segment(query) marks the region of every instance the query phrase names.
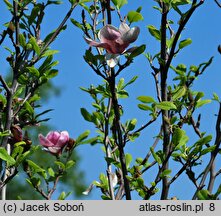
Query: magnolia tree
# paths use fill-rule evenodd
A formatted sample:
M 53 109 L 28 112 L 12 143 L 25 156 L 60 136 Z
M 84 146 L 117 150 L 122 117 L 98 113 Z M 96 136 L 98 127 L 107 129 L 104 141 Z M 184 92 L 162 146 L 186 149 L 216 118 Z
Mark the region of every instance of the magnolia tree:
M 101 173 L 99 178 L 81 193 L 87 195 L 94 192 L 93 187 L 102 192 L 102 199 L 120 200 L 125 199 L 130 200 L 135 191 L 141 199 L 151 199 L 156 194 L 160 194 L 160 199 L 171 199 L 169 193 L 175 182 L 186 174 L 186 181 L 190 181 L 194 188 L 190 199 L 218 199 L 221 192 L 221 185 L 218 179 L 221 172 L 221 168 L 217 160 L 220 154 L 221 130 L 221 103 L 217 94 L 213 94 L 213 100 L 218 106 L 217 118 L 213 137 L 200 129 L 201 117 L 200 108 L 212 100 L 204 99 L 204 92 L 192 90 L 196 81 L 212 63 L 213 57 L 198 65 L 191 64 L 190 68 L 183 64 L 173 65 L 173 59 L 187 46 L 191 44 L 191 39 L 182 38 L 182 33 L 192 16 L 203 4 L 204 0 L 155 0 L 154 10 L 158 10 L 158 18 L 161 26 L 156 27 L 152 25 L 148 26 L 149 34 L 159 42 L 160 48 L 153 54 L 146 48 L 146 44 L 134 45 L 140 34 L 141 30 L 136 23 L 143 20 L 142 9 L 139 5 L 133 10 L 125 12 L 124 8 L 128 0 L 70 0 L 63 3 L 69 5 L 70 9 L 56 29 L 43 38 L 41 34 L 41 28 L 44 24 L 45 10 L 52 5 L 58 5 L 62 3 L 58 0 L 47 0 L 43 1 L 29 0 L 3 0 L 11 15 L 10 20 L 4 24 L 4 29 L 1 33 L 0 42 L 1 48 L 9 51 L 6 59 L 12 72 L 11 76 L 5 77 L 0 73 L 0 152 L 1 178 L 0 185 L 2 199 L 6 199 L 7 186 L 14 177 L 21 172 L 26 174 L 26 180 L 36 192 L 46 199 L 51 199 L 61 179 L 68 169 L 73 169 L 78 165 L 71 157 L 75 148 L 87 143 L 92 145 L 99 144 L 103 146 L 106 173 Z M 84 37 L 78 40 L 88 46 L 83 57 L 96 77 L 100 77 L 100 84 L 88 87 L 81 87 L 93 101 L 91 109 L 81 108 L 82 119 L 93 124 L 96 135 L 90 139 L 88 130 L 74 138 L 70 138 L 68 131 L 45 131 L 39 135 L 39 143 L 32 143 L 32 135 L 28 133 L 28 128 L 35 128 L 49 120 L 47 116 L 50 109 L 39 113 L 38 108 L 42 106 L 39 88 L 47 83 L 57 75 L 58 71 L 55 67 L 58 62 L 53 60 L 53 55 L 58 51 L 50 49 L 51 45 L 66 27 L 66 23 L 69 19 L 78 28 L 83 32 Z M 123 77 L 123 70 L 130 70 L 131 64 L 144 55 L 150 67 L 153 80 L 147 80 L 154 83 L 156 96 L 146 95 L 140 95 L 135 102 L 147 117 L 138 126 L 136 116 L 132 119 L 122 120 L 127 108 L 120 105 L 129 95 L 126 89 L 129 85 L 140 85 L 136 75 L 126 83 Z M 139 137 L 147 137 L 145 129 L 153 124 L 157 124 L 158 132 L 148 133 L 149 139 L 155 137 L 152 144 L 145 148 L 141 157 L 133 159 L 133 153 L 125 151 L 128 143 L 133 142 Z M 40 148 L 44 155 L 53 158 L 53 162 L 50 167 L 44 167 L 31 157 Z M 81 11 L 81 17 L 78 21 L 72 17 L 72 12 L 79 11 L 79 7 Z M 69 193 L 62 192 L 58 199 L 65 199 Z M 187 127 L 195 135 L 194 139 L 188 135 Z M 174 15 L 174 21 L 169 18 L 170 14 Z M 113 19 L 117 22 L 118 26 L 112 24 Z M 221 8 L 219 0 L 214 2 Z M 147 176 L 151 173 L 151 179 Z M 217 51 L 221 52 L 220 46 Z

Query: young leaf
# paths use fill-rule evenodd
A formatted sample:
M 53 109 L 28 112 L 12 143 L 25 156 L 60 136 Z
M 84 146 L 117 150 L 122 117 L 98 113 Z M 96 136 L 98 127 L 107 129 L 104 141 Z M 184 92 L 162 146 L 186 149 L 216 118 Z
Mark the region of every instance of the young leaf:
M 211 103 L 211 100 L 209 99 L 205 100 L 201 100 L 197 101 L 196 108 L 198 108 L 206 104 Z
M 30 67 L 25 67 L 28 69 L 29 73 L 36 77 L 39 77 L 40 75 L 39 70 L 38 72 L 38 68 L 37 70 L 34 66 Z
M 152 112 L 153 110 L 153 108 L 144 104 L 138 104 L 138 108 L 142 110 L 146 110 L 144 111 L 148 110 Z
M 173 100 L 176 100 L 184 96 L 186 92 L 186 87 L 184 86 L 180 86 L 174 93 L 172 97 Z
M 126 162 L 126 166 L 128 170 L 130 166 L 130 164 L 132 161 L 132 155 L 130 154 L 126 154 L 125 158 Z
M 171 172 L 171 170 L 167 169 L 165 170 L 160 174 L 160 178 L 170 177 L 169 176 L 169 175 Z
M 42 56 L 43 57 L 47 57 L 55 54 L 59 52 L 58 50 L 48 50 L 44 52 Z
M 31 166 L 31 169 L 35 172 L 41 174 L 45 179 L 47 176 L 46 171 L 38 165 L 32 161 L 31 160 L 27 160 L 27 162 L 29 166 L 30 168 Z
M 127 0 L 112 0 L 113 4 L 119 9 L 124 5 L 128 3 Z
M 162 164 L 161 158 L 155 153 L 153 147 L 151 147 L 150 150 L 152 155 L 155 160 L 159 165 Z
M 1 147 L 0 148 L 0 158 L 8 163 L 8 165 L 14 165 L 16 163 L 14 159 L 9 155 L 5 148 Z
M 70 169 L 72 167 L 74 167 L 72 166 L 76 163 L 72 160 L 69 160 L 66 164 L 65 168 L 68 169 Z
M 127 128 L 128 131 L 132 131 L 135 127 L 137 122 L 137 119 L 133 118 L 135 119 L 133 119 L 130 121 L 129 122 Z
M 86 130 L 86 131 L 79 135 L 75 142 L 75 145 L 77 145 L 81 144 L 82 141 L 86 139 L 89 135 L 90 134 L 90 130 Z
M 131 80 L 122 87 L 123 89 L 134 82 L 135 82 L 138 77 L 139 76 L 134 76 Z
M 155 102 L 154 98 L 153 98 L 149 96 L 140 96 L 136 98 L 138 99 L 138 100 L 144 103 L 154 103 Z
M 32 46 L 37 55 L 40 55 L 40 47 L 39 47 L 35 38 L 36 37 L 31 36 L 30 40 L 29 41 L 29 42 Z
M 136 49 L 132 51 L 130 55 L 127 57 L 130 59 L 132 59 L 141 54 L 145 51 L 146 47 L 146 45 L 142 45 L 138 47 L 136 47 Z
M 214 100 L 220 103 L 220 101 L 219 96 L 215 93 L 213 93 L 213 99 L 211 100 Z
M 199 200 L 210 200 L 210 194 L 208 190 L 201 190 L 197 192 L 197 196 Z
M 166 110 L 176 110 L 177 108 L 173 102 L 166 101 L 162 101 L 164 102 L 161 102 L 157 104 L 156 103 L 156 107 L 159 109 Z
M 19 41 L 20 45 L 24 48 L 26 45 L 26 40 L 24 34 L 19 34 Z
M 136 22 L 140 21 L 144 19 L 141 13 L 140 13 L 136 11 L 131 11 L 127 14 L 127 18 L 130 23 Z
M 172 139 L 172 143 L 174 144 L 174 146 L 180 145 L 179 144 L 185 133 L 182 129 L 178 128 L 176 128 L 173 133 Z
M 91 122 L 92 122 L 92 117 L 90 113 L 84 108 L 81 108 L 81 113 L 85 120 Z
M 189 38 L 181 41 L 180 41 L 179 45 L 179 49 L 181 49 L 191 44 L 192 42 L 193 41 Z
M 160 31 L 155 28 L 155 26 L 151 25 L 150 26 L 149 24 L 148 29 L 151 35 L 157 39 L 157 40 L 161 40 L 161 35 Z

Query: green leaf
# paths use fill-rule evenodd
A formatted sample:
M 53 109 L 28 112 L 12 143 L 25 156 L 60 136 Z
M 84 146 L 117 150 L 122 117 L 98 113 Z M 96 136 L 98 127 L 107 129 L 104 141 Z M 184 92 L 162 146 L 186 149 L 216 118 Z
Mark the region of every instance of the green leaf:
M 145 51 L 146 47 L 146 45 L 142 45 L 138 47 L 136 47 L 136 49 L 132 51 L 130 55 L 127 57 L 130 59 L 132 59 L 141 54 Z
M 127 154 L 125 156 L 126 164 L 127 170 L 128 168 L 129 170 L 130 164 L 132 161 L 132 155 L 131 154 Z
M 142 110 L 146 110 L 144 111 L 148 110 L 152 112 L 153 112 L 153 108 L 144 104 L 138 104 L 138 108 Z
M 191 0 L 172 0 L 171 3 L 178 6 L 181 5 L 190 4 L 191 2 Z
M 127 18 L 130 23 L 136 22 L 140 21 L 144 19 L 141 13 L 140 13 L 136 11 L 131 11 L 127 14 Z
M 36 37 L 31 36 L 30 41 L 29 39 L 29 43 L 33 46 L 33 48 L 37 55 L 40 55 L 40 47 L 39 47 L 35 38 Z
M 4 108 L 7 102 L 6 98 L 1 94 L 0 95 L 0 104 L 4 105 L 3 106 Z
M 4 0 L 5 4 L 7 5 L 8 9 L 13 9 L 13 5 L 7 0 Z
M 207 135 L 209 136 L 206 136 L 202 138 L 201 138 L 193 145 L 197 145 L 201 146 L 209 143 L 212 139 L 212 135 Z
M 216 148 L 215 144 L 214 146 L 211 146 L 205 149 L 201 150 L 201 155 L 204 155 L 208 153 L 213 152 Z
M 159 165 L 162 164 L 161 158 L 154 152 L 154 148 L 152 146 L 150 149 L 152 155 L 155 160 Z
M 215 93 L 213 93 L 213 99 L 211 100 L 214 100 L 220 103 L 220 101 L 219 96 Z M 0 98 L 0 100 L 1 100 L 1 99 Z
M 71 168 L 71 166 L 72 168 L 75 163 L 73 160 L 69 160 L 66 164 L 65 169 L 66 167 L 66 170 Z
M 196 108 L 198 108 L 206 104 L 211 103 L 211 100 L 209 99 L 205 100 L 201 100 L 197 101 L 196 106 Z
M 124 78 L 121 78 L 118 83 L 117 86 L 118 90 L 119 90 L 123 89 L 124 83 Z
M 25 107 L 29 114 L 33 115 L 34 114 L 34 110 L 28 101 L 27 100 L 24 104 L 24 108 Z
M 48 50 L 44 52 L 42 56 L 43 57 L 47 57 L 55 54 L 59 52 L 58 50 Z
M 138 100 L 144 103 L 154 103 L 155 102 L 154 98 L 153 98 L 149 96 L 140 96 L 136 98 L 138 99 Z
M 137 121 L 137 119 L 133 118 L 135 119 L 130 120 L 127 126 L 127 130 L 130 131 L 131 131 L 135 128 Z
M 37 70 L 34 66 L 30 67 L 25 67 L 28 69 L 29 73 L 37 77 L 41 76 L 40 75 L 39 70 L 38 72 L 38 68 Z
M 98 65 L 96 57 L 94 56 L 90 50 L 86 50 L 84 57 L 85 61 L 90 65 L 92 64 L 96 66 Z
M 164 170 L 160 175 L 160 179 L 161 178 L 169 177 L 169 175 L 171 172 L 171 170 L 169 169 Z
M 161 102 L 157 104 L 156 103 L 156 107 L 159 109 L 166 110 L 176 110 L 177 109 L 176 105 L 172 102 L 166 101 L 162 101 L 164 102 Z
M 182 97 L 186 94 L 186 90 L 187 90 L 185 86 L 181 86 L 177 88 L 172 97 L 173 100 L 177 100 Z
M 128 3 L 127 0 L 112 0 L 113 4 L 119 9 L 124 5 Z
M 26 40 L 24 34 L 19 34 L 19 41 L 20 45 L 24 48 L 26 45 Z
M 179 128 L 176 128 L 173 133 L 172 140 L 172 144 L 173 142 L 174 146 L 176 146 L 180 144 L 180 142 L 185 134 L 185 131 Z
M 75 20 L 75 19 L 72 18 L 70 19 L 73 24 L 77 27 L 83 30 L 83 28 L 82 24 Z
M 130 81 L 125 84 L 122 88 L 124 88 L 136 81 L 136 80 L 138 77 L 139 76 L 134 76 Z
M 201 190 L 197 192 L 197 196 L 199 200 L 210 200 L 210 194 L 208 190 Z
M 50 79 L 51 79 L 58 75 L 58 70 L 57 69 L 53 69 L 49 71 L 48 72 L 46 75 L 47 78 Z
M 0 137 L 9 136 L 10 135 L 10 131 L 7 130 L 7 131 L 0 132 Z
M 55 173 L 53 169 L 50 167 L 48 169 L 48 173 L 51 177 L 55 177 Z
M 81 108 L 80 110 L 82 115 L 86 121 L 92 122 L 92 117 L 90 113 L 84 108 Z
M 86 131 L 79 135 L 75 142 L 75 144 L 76 146 L 81 144 L 82 141 L 86 139 L 89 135 L 90 134 L 90 130 L 86 130 Z
M 149 31 L 152 36 L 156 38 L 156 39 L 160 41 L 161 39 L 161 34 L 159 30 L 157 30 L 155 26 L 151 25 L 149 25 L 148 28 Z
M 14 158 L 10 156 L 5 148 L 1 147 L 0 148 L 0 158 L 5 161 L 7 162 L 7 164 L 11 166 L 15 164 L 17 162 L 13 159 Z
M 35 6 L 32 10 L 30 16 L 28 18 L 28 23 L 30 27 L 32 24 L 35 20 L 38 15 L 38 14 L 40 10 L 40 6 L 38 4 L 36 5 Z
M 64 3 L 62 1 L 58 0 L 49 0 L 48 3 L 49 4 L 54 4 L 58 5 Z M 75 2 L 77 0 L 71 0 L 74 1 Z M 70 1 L 70 0 L 69 0 L 69 1 Z
M 204 98 L 204 92 L 198 92 L 195 98 L 195 101 L 199 101 L 203 96 Z
M 45 170 L 32 161 L 30 160 L 26 160 L 29 166 L 35 173 L 39 173 L 40 174 L 46 179 L 47 175 Z
M 58 198 L 58 200 L 65 200 L 66 194 L 65 192 L 61 192 L 61 193 Z
M 192 42 L 193 41 L 189 38 L 181 41 L 180 41 L 179 45 L 179 49 L 181 49 L 191 44 Z
M 65 170 L 65 164 L 60 161 L 54 161 L 54 162 L 59 168 L 60 169 Z

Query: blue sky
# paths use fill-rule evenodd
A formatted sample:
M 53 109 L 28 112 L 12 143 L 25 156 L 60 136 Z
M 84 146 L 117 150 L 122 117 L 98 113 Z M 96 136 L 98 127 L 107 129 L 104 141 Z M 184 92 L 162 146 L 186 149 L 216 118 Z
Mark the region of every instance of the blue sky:
M 51 98 L 45 108 L 52 108 L 55 110 L 47 116 L 51 117 L 50 123 L 55 126 L 58 130 L 68 130 L 71 136 L 74 138 L 84 131 L 89 129 L 94 134 L 95 128 L 89 123 L 84 121 L 80 113 L 80 108 L 84 107 L 92 111 L 90 97 L 86 93 L 81 91 L 79 87 L 89 87 L 91 83 L 95 85 L 103 81 L 87 66 L 83 59 L 84 52 L 88 47 L 83 38 L 83 33 L 69 22 L 67 30 L 63 32 L 53 44 L 52 48 L 60 51 L 55 58 L 60 62 L 58 66 L 59 74 L 54 80 L 55 85 L 62 86 L 62 93 L 60 97 L 56 98 Z M 193 16 L 182 35 L 182 39 L 191 38 L 193 42 L 192 45 L 183 50 L 171 64 L 176 65 L 182 62 L 188 66 L 193 64 L 197 65 L 205 61 L 208 61 L 211 56 L 214 56 L 213 64 L 207 69 L 205 74 L 196 81 L 194 89 L 198 91 L 205 91 L 205 98 L 211 98 L 214 91 L 221 97 L 221 91 L 220 87 L 221 79 L 220 73 L 221 67 L 221 56 L 217 51 L 217 47 L 221 42 L 221 32 L 220 27 L 221 11 L 212 0 L 207 0 L 197 11 Z M 130 98 L 121 100 L 120 103 L 125 109 L 123 121 L 130 118 L 137 118 L 138 122 L 138 127 L 150 120 L 148 114 L 138 109 L 137 106 L 138 102 L 136 98 L 141 95 L 148 95 L 156 98 L 155 87 L 153 78 L 151 74 L 151 70 L 145 57 L 142 55 L 137 58 L 131 66 L 120 74 L 119 78 L 123 77 L 126 81 L 130 80 L 133 76 L 138 75 L 138 80 L 131 86 L 127 88 Z M 152 8 L 156 3 L 153 1 L 142 0 L 138 1 L 129 0 L 129 4 L 122 8 L 121 14 L 125 15 L 131 10 L 135 10 L 140 6 L 142 6 L 143 21 L 133 24 L 139 26 L 141 30 L 140 36 L 134 44 L 137 45 L 146 44 L 146 51 L 155 54 L 159 51 L 159 43 L 149 35 L 146 25 L 154 25 L 159 28 L 160 22 L 160 13 Z M 94 180 L 98 180 L 99 174 L 106 171 L 106 166 L 104 162 L 104 156 L 100 145 L 94 146 L 85 145 L 77 148 L 76 150 L 81 156 L 81 162 L 76 164 L 85 172 L 86 180 L 88 185 Z M 149 148 L 154 141 L 153 137 L 157 135 L 159 126 L 159 122 L 157 122 L 150 127 L 144 130 L 139 139 L 132 143 L 127 143 L 126 152 L 131 153 L 134 159 L 137 157 L 144 157 Z M 68 9 L 69 5 L 68 1 L 65 0 L 63 5 L 51 7 L 45 17 L 45 24 L 42 30 L 42 37 L 57 27 L 63 17 Z M 202 120 L 201 129 L 209 134 L 214 134 L 215 120 L 214 114 L 217 113 L 218 107 L 215 102 L 206 106 L 199 111 L 203 113 Z M 170 196 L 175 196 L 179 190 L 178 198 L 185 199 L 191 198 L 193 186 L 182 175 L 181 178 L 173 185 Z M 2 0 L 0 4 L 1 16 L 2 20 L 7 21 L 8 14 Z M 100 199 L 100 195 L 99 190 L 94 189 L 90 195 L 85 199 Z M 5 57 L 0 59 L 1 73 L 5 74 L 8 69 L 5 61 Z M 76 19 L 80 19 L 81 7 L 74 11 L 72 16 Z M 149 183 L 154 175 L 154 170 L 145 177 Z M 195 135 L 189 130 L 190 141 L 195 140 Z M 119 21 L 115 17 L 114 24 L 118 27 Z M 177 18 L 176 14 L 171 14 L 170 19 Z M 0 50 L 0 54 L 5 56 L 7 53 Z M 179 167 L 172 167 L 176 171 Z M 134 199 L 139 199 L 135 194 Z M 159 199 L 158 195 L 153 199 Z

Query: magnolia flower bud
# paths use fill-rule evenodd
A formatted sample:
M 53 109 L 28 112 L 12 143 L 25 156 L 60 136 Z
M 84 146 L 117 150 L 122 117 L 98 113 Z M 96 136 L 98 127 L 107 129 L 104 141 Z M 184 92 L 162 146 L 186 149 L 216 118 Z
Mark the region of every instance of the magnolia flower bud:
M 11 131 L 13 138 L 13 139 L 15 142 L 19 142 L 22 141 L 23 137 L 22 133 L 22 129 L 17 125 L 12 125 L 11 127 Z

